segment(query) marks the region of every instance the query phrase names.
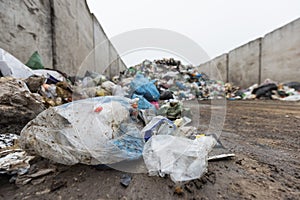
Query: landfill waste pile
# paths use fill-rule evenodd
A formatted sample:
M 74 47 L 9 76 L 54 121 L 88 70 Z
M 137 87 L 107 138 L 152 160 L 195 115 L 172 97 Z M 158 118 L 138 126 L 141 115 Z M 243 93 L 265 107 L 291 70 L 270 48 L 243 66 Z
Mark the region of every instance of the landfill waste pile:
M 179 100 L 190 100 L 196 98 L 200 100 L 209 99 L 220 99 L 225 98 L 229 100 L 264 99 L 268 99 L 288 101 L 300 101 L 300 82 L 292 82 L 280 83 L 267 79 L 261 85 L 255 84 L 245 89 L 243 89 L 230 83 L 225 83 L 219 80 L 211 80 L 205 73 L 201 72 L 201 68 L 194 67 L 189 65 L 182 65 L 181 62 L 173 59 L 164 59 L 162 60 L 156 60 L 152 62 L 147 59 L 140 64 L 129 68 L 121 75 L 122 79 L 125 84 L 131 81 L 136 74 L 142 74 L 150 79 L 154 81 L 161 95 L 160 100 L 176 99 Z
M 172 59 L 157 60 L 153 62 L 146 60 L 139 65 L 127 69 L 118 76 L 110 78 L 95 72 L 87 71 L 83 77 L 71 77 L 59 71 L 44 68 L 38 52 L 34 53 L 25 66 L 10 54 L 1 49 L 0 54 L 0 101 L 0 114 L 5 117 L 0 119 L 0 126 L 5 127 L 12 123 L 22 122 L 22 130 L 12 133 L 3 128 L 1 143 L 0 156 L 0 173 L 16 174 L 14 181 L 23 184 L 30 182 L 36 176 L 52 173 L 55 169 L 42 169 L 37 175 L 27 174 L 30 167 L 29 161 L 35 156 L 40 156 L 65 165 L 73 165 L 79 163 L 90 165 L 108 165 L 128 161 L 143 159 L 150 175 L 164 176 L 168 174 L 175 183 L 199 178 L 207 171 L 208 154 L 217 142 L 217 137 L 199 132 L 196 127 L 190 126 L 193 111 L 184 105 L 184 101 L 196 99 L 244 99 L 265 98 L 285 100 L 299 100 L 299 83 L 295 82 L 284 84 L 278 84 L 268 81 L 259 86 L 255 85 L 245 90 L 239 89 L 231 84 L 216 80 L 210 80 L 208 76 L 198 71 L 196 67 L 182 65 L 180 61 Z M 4 163 L 21 162 L 20 168 L 9 167 Z
M 125 86 L 134 76 L 138 74 L 142 74 L 146 77 L 152 80 L 152 81 L 156 86 L 160 94 L 160 100 L 164 100 L 175 99 L 180 100 L 205 99 L 209 99 L 224 98 L 225 91 L 224 82 L 215 80 L 210 80 L 208 76 L 204 73 L 200 73 L 197 68 L 189 65 L 185 66 L 180 64 L 182 62 L 173 60 L 164 59 L 162 60 L 157 60 L 153 62 L 146 60 L 139 65 L 137 65 L 126 70 L 121 76 L 122 81 L 121 86 L 124 82 Z
M 237 87 L 232 86 L 232 84 L 228 83 L 225 84 L 226 91 L 230 91 L 231 92 L 227 92 L 227 99 L 231 100 L 262 99 L 269 99 L 287 101 L 300 101 L 300 82 L 296 82 L 278 83 L 268 79 L 263 82 L 261 85 L 255 84 L 246 89 L 242 90 Z

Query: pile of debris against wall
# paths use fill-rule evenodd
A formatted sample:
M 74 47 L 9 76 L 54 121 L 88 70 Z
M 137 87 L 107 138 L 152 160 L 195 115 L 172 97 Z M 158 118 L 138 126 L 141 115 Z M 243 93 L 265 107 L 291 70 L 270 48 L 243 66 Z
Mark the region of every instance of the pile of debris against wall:
M 74 165 L 78 163 L 89 165 L 110 165 L 123 162 L 141 160 L 149 175 L 168 176 L 176 183 L 200 178 L 207 170 L 208 160 L 213 159 L 207 155 L 215 145 L 220 145 L 219 139 L 219 133 L 201 132 L 197 126 L 192 126 L 193 116 L 198 113 L 185 102 L 192 101 L 219 101 L 256 100 L 265 99 L 281 101 L 300 101 L 300 82 L 294 82 L 278 83 L 268 79 L 261 84 L 252 85 L 247 88 L 240 88 L 230 83 L 225 83 L 219 80 L 213 80 L 194 66 L 184 65 L 179 61 L 172 58 L 151 61 L 147 60 L 138 65 L 130 67 L 117 76 L 109 77 L 93 71 L 86 71 L 84 76 L 71 76 L 61 71 L 45 68 L 41 56 L 36 52 L 29 58 L 26 64 L 22 63 L 12 55 L 0 48 L 0 112 L 1 116 L 0 123 L 1 128 L 0 141 L 0 173 L 11 175 L 12 182 L 19 184 L 26 184 L 41 176 L 52 172 L 54 170 L 46 169 L 33 173 L 30 169 L 32 161 L 38 156 L 65 165 Z

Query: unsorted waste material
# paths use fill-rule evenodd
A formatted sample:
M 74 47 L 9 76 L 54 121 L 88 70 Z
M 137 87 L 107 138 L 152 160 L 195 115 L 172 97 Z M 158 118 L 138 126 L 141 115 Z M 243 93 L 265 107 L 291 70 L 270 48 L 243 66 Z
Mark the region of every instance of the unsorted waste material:
M 121 185 L 125 187 L 128 187 L 130 183 L 132 178 L 130 178 L 132 177 L 127 174 L 123 174 L 120 181 Z
M 150 175 L 157 175 L 164 176 L 168 173 L 174 182 L 186 181 L 199 178 L 207 171 L 208 154 L 217 142 L 217 138 L 199 132 L 196 127 L 186 125 L 191 122 L 192 111 L 182 103 L 188 100 L 222 99 L 226 98 L 230 100 L 245 99 L 277 99 L 287 101 L 300 101 L 300 83 L 294 82 L 279 84 L 269 80 L 260 85 L 256 84 L 246 89 L 242 89 L 229 83 L 211 79 L 196 67 L 182 65 L 180 61 L 172 59 L 164 59 L 151 62 L 147 60 L 138 65 L 128 68 L 118 76 L 109 78 L 95 72 L 87 71 L 84 77 L 70 77 L 59 71 L 44 68 L 40 57 L 36 52 L 27 64 L 33 69 L 28 68 L 4 50 L 0 49 L 0 68 L 1 72 L 0 85 L 0 110 L 6 117 L 0 120 L 1 125 L 11 123 L 12 117 L 19 116 L 15 119 L 28 123 L 21 131 L 20 139 L 10 135 L 0 138 L 0 173 L 15 173 L 23 176 L 16 179 L 19 183 L 24 184 L 31 181 L 33 177 L 26 175 L 32 155 L 46 158 L 58 163 L 69 165 L 80 163 L 91 165 L 111 164 L 143 158 L 145 164 Z M 22 148 L 12 148 L 10 140 L 4 138 L 11 137 L 15 140 L 19 141 Z M 14 169 L 13 164 L 8 165 L 5 163 L 23 163 Z M 41 171 L 41 175 L 50 173 L 54 170 Z M 10 115 L 11 110 L 19 115 Z M 128 178 L 124 178 L 125 182 L 130 182 Z
M 25 126 L 27 122 L 33 119 L 41 112 L 46 108 L 43 103 L 42 98 L 39 94 L 30 92 L 26 84 L 23 80 L 17 79 L 10 77 L 0 77 L 0 125 L 5 127 L 6 126 L 14 126 L 12 125 L 21 126 Z M 6 133 L 8 130 L 3 129 L 0 133 Z
M 23 148 L 32 154 L 36 154 L 62 164 L 71 165 L 79 163 L 92 165 L 117 163 L 126 160 L 132 160 L 137 159 L 142 156 L 143 142 L 136 124 L 131 121 L 132 110 L 131 107 L 131 99 L 123 97 L 106 96 L 86 99 L 55 107 L 50 108 L 41 113 L 33 120 L 28 123 L 21 132 L 20 142 Z
M 23 150 L 19 147 L 18 140 L 19 136 L 14 134 L 0 134 L 0 174 L 8 174 L 12 175 L 16 174 L 21 175 L 27 173 L 30 167 L 29 161 L 30 161 L 35 157 L 29 155 Z

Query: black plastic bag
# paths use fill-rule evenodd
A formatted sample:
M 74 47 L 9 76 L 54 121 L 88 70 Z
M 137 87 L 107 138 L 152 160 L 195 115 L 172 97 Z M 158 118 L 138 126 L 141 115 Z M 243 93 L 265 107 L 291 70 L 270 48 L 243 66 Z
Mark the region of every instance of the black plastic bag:
M 290 88 L 294 88 L 295 90 L 300 91 L 300 83 L 298 82 L 288 82 L 290 83 L 286 83 L 283 85 L 290 87 Z
M 171 91 L 163 91 L 160 96 L 160 100 L 165 100 L 174 99 L 173 94 Z
M 254 89 L 252 93 L 256 95 L 256 98 L 264 97 L 271 98 L 272 94 L 273 89 L 274 90 L 277 90 L 278 89 L 276 84 L 272 83 L 268 83 L 270 84 L 263 85 L 259 87 Z

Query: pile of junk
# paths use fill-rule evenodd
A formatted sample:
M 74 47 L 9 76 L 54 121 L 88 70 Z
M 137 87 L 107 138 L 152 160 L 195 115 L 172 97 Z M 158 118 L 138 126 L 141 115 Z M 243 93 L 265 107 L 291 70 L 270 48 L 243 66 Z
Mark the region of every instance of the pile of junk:
M 216 80 L 210 80 L 208 76 L 199 72 L 196 67 L 182 65 L 180 61 L 172 59 L 165 59 L 152 61 L 146 60 L 140 64 L 129 68 L 114 77 L 107 77 L 96 72 L 87 71 L 83 77 L 70 77 L 61 71 L 45 68 L 38 52 L 34 53 L 25 65 L 6 51 L 0 49 L 0 125 L 0 174 L 6 174 L 13 175 L 13 182 L 25 184 L 33 180 L 36 174 L 30 174 L 30 163 L 35 157 L 39 156 L 64 165 L 74 165 L 78 163 L 90 165 L 111 165 L 124 162 L 142 160 L 149 175 L 157 175 L 164 176 L 168 174 L 175 183 L 200 178 L 206 171 L 209 158 L 208 154 L 218 142 L 218 134 L 203 134 L 197 128 L 190 125 L 195 112 L 183 103 L 190 100 L 221 99 L 241 99 L 266 98 L 292 100 L 299 99 L 300 84 L 294 82 L 287 84 L 277 84 L 271 81 L 242 90 L 228 83 Z M 52 173 L 51 169 L 40 172 L 40 174 Z

